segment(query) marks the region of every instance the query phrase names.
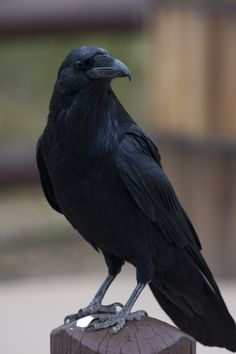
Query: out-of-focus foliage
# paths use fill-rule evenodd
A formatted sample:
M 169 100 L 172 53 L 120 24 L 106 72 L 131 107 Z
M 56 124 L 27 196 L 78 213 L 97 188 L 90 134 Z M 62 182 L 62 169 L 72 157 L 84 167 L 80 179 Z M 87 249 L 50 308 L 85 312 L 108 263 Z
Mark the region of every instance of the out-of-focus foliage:
M 1 144 L 13 145 L 25 141 L 31 141 L 35 142 L 45 126 L 48 112 L 48 106 L 58 69 L 65 56 L 71 49 L 80 45 L 87 44 L 103 47 L 109 50 L 113 55 L 126 63 L 132 73 L 132 83 L 125 79 L 114 80 L 112 85 L 123 104 L 135 119 L 140 122 L 144 118 L 145 106 L 143 81 L 144 81 L 143 65 L 145 56 L 145 40 L 140 34 L 120 33 L 106 33 L 102 34 L 72 35 L 26 38 L 1 41 L 0 52 L 0 138 Z M 8 189 L 0 189 L 0 279 L 8 279 L 28 274 L 29 267 L 33 273 L 46 274 L 48 270 L 44 272 L 41 265 L 48 269 L 46 264 L 51 262 L 51 257 L 60 260 L 55 264 L 55 269 L 66 266 L 73 262 L 69 262 L 74 245 L 70 243 L 79 241 L 77 234 L 61 215 L 54 212 L 49 206 L 39 186 L 24 186 Z M 58 254 L 64 255 L 67 251 L 69 255 L 65 261 Z M 52 256 L 55 252 L 56 256 Z
M 66 54 L 73 48 L 79 45 L 86 44 L 99 46 L 107 48 L 112 54 L 125 62 L 129 67 L 131 71 L 133 79 L 131 84 L 124 80 L 116 80 L 112 85 L 123 103 L 135 118 L 140 121 L 144 113 L 143 84 L 143 59 L 145 55 L 145 42 L 140 35 L 134 34 L 104 34 L 95 35 L 85 35 L 38 37 L 18 40 L 2 41 L 0 49 L 0 75 L 1 79 L 0 100 L 0 136 L 1 142 L 10 142 L 23 139 L 35 139 L 43 129 L 48 111 L 48 105 L 58 68 Z

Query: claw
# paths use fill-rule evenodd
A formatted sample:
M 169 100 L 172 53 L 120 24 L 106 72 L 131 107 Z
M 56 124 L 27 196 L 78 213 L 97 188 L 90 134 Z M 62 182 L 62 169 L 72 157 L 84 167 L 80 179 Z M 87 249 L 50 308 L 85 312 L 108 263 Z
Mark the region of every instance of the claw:
M 67 315 L 64 319 L 64 324 L 66 324 L 70 323 L 87 316 L 90 315 L 98 313 L 114 314 L 118 313 L 117 307 L 121 308 L 122 310 L 123 306 L 120 302 L 116 302 L 112 304 L 108 305 L 102 305 L 99 303 L 95 303 L 91 302 L 88 306 L 88 307 L 81 309 L 75 314 Z
M 72 315 L 67 315 L 64 319 L 64 325 L 65 325 L 72 322 L 76 321 L 78 318 L 77 314 L 70 314 Z
M 108 317 L 100 317 L 102 318 L 97 317 L 95 318 L 89 323 L 87 327 L 85 327 L 85 330 L 89 331 L 96 330 L 103 328 L 102 326 L 105 322 Z
M 125 324 L 125 319 L 121 319 L 121 321 L 120 319 L 116 325 L 112 327 L 111 332 L 112 334 L 116 334 Z
M 123 304 L 119 302 L 115 302 L 114 304 L 111 304 L 115 306 L 115 308 L 118 307 L 120 307 L 121 310 L 124 306 Z M 117 308 L 116 311 L 117 313 Z
M 148 316 L 147 312 L 142 310 L 140 310 L 129 314 L 127 317 L 127 321 L 138 320 L 140 320 L 142 317 L 147 316 Z
M 110 316 L 102 317 L 97 317 L 92 320 L 86 328 L 85 326 L 85 330 L 89 331 L 102 329 L 105 328 L 112 327 L 111 331 L 114 335 L 115 334 L 124 326 L 126 321 L 136 320 L 140 320 L 142 317 L 147 315 L 147 313 L 146 312 L 141 310 L 136 312 L 127 314 L 126 312 L 122 312 L 122 309 L 121 311 L 117 313 Z

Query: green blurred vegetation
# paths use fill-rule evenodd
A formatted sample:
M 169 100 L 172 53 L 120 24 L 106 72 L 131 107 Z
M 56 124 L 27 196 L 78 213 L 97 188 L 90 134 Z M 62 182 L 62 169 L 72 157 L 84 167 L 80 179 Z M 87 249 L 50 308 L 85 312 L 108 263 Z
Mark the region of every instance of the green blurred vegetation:
M 102 34 L 72 35 L 42 37 L 34 37 L 30 38 L 5 41 L 1 41 L 0 54 L 0 75 L 1 79 L 0 102 L 0 136 L 1 142 L 7 142 L 11 143 L 15 141 L 26 140 L 35 140 L 39 135 L 44 127 L 48 111 L 48 105 L 52 91 L 58 68 L 66 54 L 73 48 L 83 44 L 87 44 L 94 45 L 106 48 L 115 56 L 121 59 L 127 64 L 131 71 L 133 81 L 130 83 L 126 80 L 117 80 L 113 82 L 113 87 L 128 111 L 140 122 L 143 116 L 145 110 L 143 76 L 143 59 L 145 56 L 145 41 L 140 34 L 133 34 L 125 33 L 121 34 L 109 33 Z
M 50 208 L 43 194 L 41 186 L 20 186 L 10 189 L 1 189 L 0 200 L 1 207 L 0 220 L 0 250 L 3 251 L 13 248 L 26 247 L 30 247 L 35 244 L 47 242 L 60 242 L 68 239 L 68 235 L 73 235 L 76 233 L 72 227 L 60 215 Z
M 131 71 L 132 77 L 131 83 L 126 79 L 114 80 L 113 88 L 126 108 L 140 124 L 145 112 L 144 87 L 144 64 L 146 40 L 139 34 L 119 33 L 99 33 L 99 34 L 52 36 L 35 37 L 1 41 L 0 52 L 0 138 L 1 144 L 12 145 L 25 141 L 31 141 L 35 142 L 45 126 L 48 112 L 48 106 L 58 69 L 65 56 L 72 48 L 85 44 L 93 45 L 106 48 L 116 57 L 125 62 Z M 27 274 L 30 268 L 32 273 L 45 274 L 42 269 L 42 263 L 48 273 L 51 268 L 51 258 L 59 259 L 55 267 L 66 268 L 69 263 L 76 264 L 73 268 L 77 270 L 77 244 L 82 250 L 85 245 L 78 237 L 77 233 L 63 217 L 50 208 L 39 185 L 35 186 L 19 186 L 0 190 L 0 279 L 8 279 Z

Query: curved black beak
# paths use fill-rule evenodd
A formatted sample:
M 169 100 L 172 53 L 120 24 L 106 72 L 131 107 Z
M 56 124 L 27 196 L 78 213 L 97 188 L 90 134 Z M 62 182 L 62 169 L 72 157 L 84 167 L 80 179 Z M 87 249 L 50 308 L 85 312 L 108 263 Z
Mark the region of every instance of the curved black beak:
M 93 68 L 87 71 L 87 76 L 91 79 L 100 79 L 111 78 L 109 79 L 120 77 L 128 77 L 130 81 L 131 80 L 131 76 L 129 70 L 126 65 L 119 60 L 114 58 L 110 56 L 106 56 L 104 61 L 100 60 L 99 61 Z M 96 65 L 99 64 L 101 65 Z

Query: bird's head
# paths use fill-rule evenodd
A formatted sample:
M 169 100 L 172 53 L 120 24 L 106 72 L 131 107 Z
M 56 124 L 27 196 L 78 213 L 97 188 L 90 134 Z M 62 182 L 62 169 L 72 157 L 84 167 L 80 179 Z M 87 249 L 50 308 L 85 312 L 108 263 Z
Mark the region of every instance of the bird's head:
M 73 91 L 74 93 L 79 92 L 88 85 L 99 82 L 104 83 L 109 83 L 113 78 L 124 77 L 131 79 L 130 73 L 127 67 L 119 60 L 110 55 L 109 52 L 104 49 L 92 46 L 82 46 L 72 50 L 67 56 L 61 66 L 58 73 L 57 83 L 65 90 Z

